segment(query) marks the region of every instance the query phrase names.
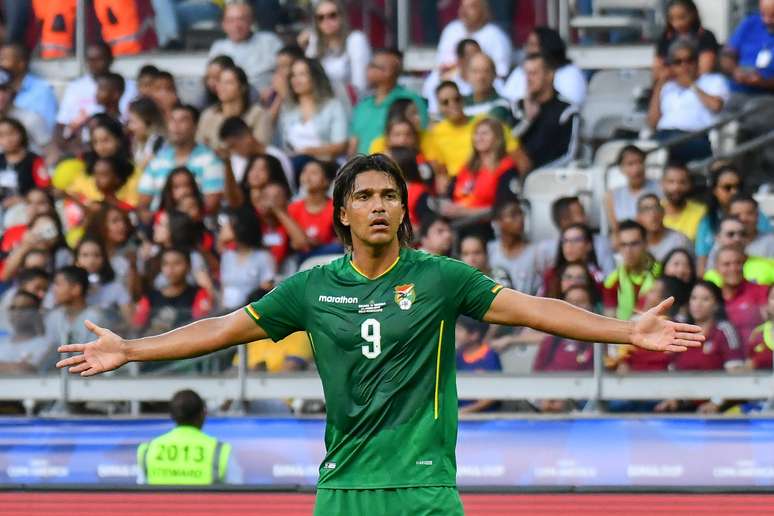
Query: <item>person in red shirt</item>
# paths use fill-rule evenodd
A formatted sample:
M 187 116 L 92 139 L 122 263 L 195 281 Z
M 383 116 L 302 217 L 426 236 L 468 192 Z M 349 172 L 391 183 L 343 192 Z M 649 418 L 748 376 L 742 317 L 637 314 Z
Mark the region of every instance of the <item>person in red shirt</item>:
M 742 342 L 747 342 L 753 330 L 764 321 L 764 312 L 767 301 L 768 294 L 766 286 L 754 284 L 744 279 L 743 272 L 743 267 L 746 260 L 746 255 L 741 245 L 729 245 L 721 248 L 718 253 L 716 261 L 716 267 L 722 279 L 722 291 L 728 319 L 737 331 Z
M 393 158 L 402 171 L 406 179 L 408 192 L 408 215 L 416 234 L 420 232 L 421 221 L 427 217 L 429 211 L 428 202 L 431 193 L 432 177 L 432 172 L 427 179 L 423 177 L 419 167 L 419 163 L 420 155 L 412 148 L 404 146 L 398 147 L 391 147 L 388 152 L 389 156 Z
M 334 165 L 313 159 L 304 165 L 300 175 L 300 186 L 307 192 L 305 197 L 290 204 L 287 210 L 289 214 L 300 227 L 306 236 L 308 248 L 307 253 L 323 250 L 321 254 L 326 253 L 329 245 L 335 242 L 336 238 L 333 226 L 333 205 L 332 200 L 328 195 L 332 172 L 335 173 Z M 336 247 L 341 251 L 341 246 Z
M 23 201 L 23 197 L 33 188 L 47 189 L 51 183 L 43 158 L 32 152 L 28 148 L 29 143 L 26 129 L 19 121 L 13 118 L 0 118 L 0 162 L 0 200 L 4 210 Z
M 461 168 L 460 172 L 453 180 L 450 187 L 451 202 L 441 204 L 441 214 L 452 219 L 480 215 L 489 211 L 493 207 L 501 180 L 505 177 L 509 178 L 517 176 L 516 165 L 507 152 L 503 128 L 501 122 L 488 118 L 479 121 L 474 128 L 473 141 L 473 154 L 469 162 Z
M 689 314 L 688 323 L 700 326 L 706 339 L 700 348 L 692 348 L 685 353 L 674 354 L 670 370 L 683 371 L 738 371 L 743 368 L 744 360 L 742 344 L 734 327 L 727 319 L 723 293 L 720 288 L 708 281 L 699 280 L 693 288 L 689 302 Z M 702 413 L 718 413 L 723 400 L 711 400 L 698 403 L 684 400 L 665 400 L 655 407 L 656 412 L 672 412 L 686 409 L 691 410 L 696 409 Z
M 279 269 L 291 250 L 304 252 L 307 248 L 307 238 L 302 229 L 287 212 L 289 191 L 285 185 L 272 181 L 260 189 L 254 188 L 250 190 L 250 203 L 259 215 L 261 222 L 261 230 L 263 234 L 263 246 L 269 250 L 275 259 L 276 263 Z
M 754 329 L 746 343 L 745 352 L 747 359 L 746 364 L 749 369 L 761 370 L 763 369 L 772 370 L 772 353 L 774 350 L 774 286 L 770 286 L 768 290 L 767 307 L 767 318 L 765 322 Z

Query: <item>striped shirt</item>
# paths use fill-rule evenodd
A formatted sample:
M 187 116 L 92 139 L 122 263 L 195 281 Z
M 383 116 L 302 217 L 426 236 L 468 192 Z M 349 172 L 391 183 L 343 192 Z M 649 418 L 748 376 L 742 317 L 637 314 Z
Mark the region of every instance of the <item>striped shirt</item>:
M 197 183 L 203 194 L 221 193 L 224 188 L 224 166 L 222 162 L 210 148 L 202 144 L 197 144 L 193 149 L 184 163 L 178 163 L 175 158 L 175 151 L 173 146 L 167 144 L 159 150 L 156 156 L 147 166 L 140 180 L 138 190 L 140 194 L 154 196 L 154 202 L 158 202 L 161 193 L 168 177 L 174 168 L 181 165 L 187 167 L 192 173 L 196 179 Z

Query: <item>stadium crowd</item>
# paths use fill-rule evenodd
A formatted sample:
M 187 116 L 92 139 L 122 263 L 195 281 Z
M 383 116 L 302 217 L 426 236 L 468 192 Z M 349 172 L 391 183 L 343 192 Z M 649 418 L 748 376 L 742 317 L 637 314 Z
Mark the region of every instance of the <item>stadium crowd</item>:
M 103 42 L 87 47 L 87 74 L 70 82 L 58 100 L 50 84 L 30 71 L 30 54 L 24 44 L 9 41 L 0 48 L 0 186 L 2 233 L 0 240 L 0 315 L 5 334 L 0 341 L 0 373 L 51 373 L 59 343 L 92 340 L 82 321 L 89 319 L 126 335 L 157 334 L 199 317 L 231 311 L 261 296 L 294 271 L 345 253 L 334 232 L 331 187 L 339 162 L 356 153 L 385 152 L 401 166 L 409 185 L 407 210 L 421 250 L 456 257 L 507 285 L 527 293 L 561 298 L 580 307 L 627 319 L 673 295 L 672 317 L 702 325 L 708 338 L 703 347 L 677 355 L 628 350 L 605 355 L 605 366 L 615 372 L 771 370 L 774 345 L 774 230 L 752 195 L 747 172 L 731 161 L 714 162 L 706 185 L 696 184 L 686 163 L 713 156 L 709 139 L 703 134 L 674 147 L 659 180 L 646 177 L 646 150 L 626 145 L 616 160 L 626 184 L 608 191 L 601 201 L 610 232 L 602 235 L 590 227 L 583 198 L 565 195 L 554 200 L 550 214 L 560 237 L 545 239 L 529 230 L 530 200 L 521 194 L 525 178 L 577 158 L 579 114 L 587 92 L 587 76 L 567 57 L 565 41 L 552 28 L 535 27 L 526 40 L 523 60 L 513 69 L 511 40 L 491 19 L 486 0 L 462 0 L 458 19 L 443 28 L 437 63 L 420 92 L 401 85 L 403 54 L 391 48 L 372 48 L 363 32 L 351 28 L 341 1 L 321 0 L 312 8 L 310 26 L 290 45 L 269 31 L 253 31 L 255 19 L 249 2 L 228 2 L 221 13 L 225 38 L 213 43 L 202 78 L 205 94 L 196 105 L 179 101 L 175 72 L 147 64 L 131 79 L 111 70 L 114 48 Z M 723 110 L 738 109 L 746 99 L 774 94 L 774 1 L 760 0 L 760 12 L 747 17 L 723 48 L 703 26 L 692 0 L 670 0 L 666 14 L 668 25 L 657 45 L 647 123 L 661 141 L 710 126 Z M 457 326 L 459 370 L 502 370 L 500 355 L 516 345 L 537 344 L 534 372 L 591 371 L 593 345 L 527 331 L 505 329 L 462 318 Z M 248 368 L 272 372 L 302 370 L 314 367 L 307 336 L 297 333 L 277 344 L 267 340 L 248 344 Z M 727 401 L 654 400 L 610 409 L 715 412 L 725 408 Z M 461 403 L 463 413 L 496 409 L 494 399 Z M 564 400 L 535 401 L 538 411 L 562 411 L 571 407 Z M 288 409 L 282 401 L 255 411 Z

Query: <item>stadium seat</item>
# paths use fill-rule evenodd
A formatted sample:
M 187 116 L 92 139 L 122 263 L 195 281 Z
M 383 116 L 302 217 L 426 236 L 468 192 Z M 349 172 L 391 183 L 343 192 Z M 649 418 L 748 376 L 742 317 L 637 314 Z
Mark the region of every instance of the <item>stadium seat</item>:
M 638 101 L 650 85 L 652 80 L 650 70 L 646 69 L 628 69 L 624 70 L 602 70 L 593 75 L 589 84 L 588 95 L 581 112 L 583 122 L 583 137 L 587 140 L 605 140 L 614 137 L 616 131 L 622 129 L 638 133 L 645 124 L 646 113 L 638 111 Z
M 656 23 L 661 18 L 662 6 L 660 0 L 594 0 L 593 5 L 594 11 L 592 15 L 576 16 L 569 21 L 571 27 L 584 33 L 595 32 L 609 32 L 617 30 L 636 30 L 646 39 L 650 39 L 654 36 Z M 610 11 L 640 11 L 637 14 L 633 13 L 615 14 Z
M 571 168 L 557 168 L 553 169 L 541 169 L 528 175 L 525 180 L 524 187 L 524 197 L 530 201 L 530 237 L 534 242 L 558 236 L 557 230 L 554 226 L 551 217 L 551 204 L 559 197 L 575 195 L 580 195 L 590 198 L 593 190 L 593 182 L 592 173 L 589 169 Z

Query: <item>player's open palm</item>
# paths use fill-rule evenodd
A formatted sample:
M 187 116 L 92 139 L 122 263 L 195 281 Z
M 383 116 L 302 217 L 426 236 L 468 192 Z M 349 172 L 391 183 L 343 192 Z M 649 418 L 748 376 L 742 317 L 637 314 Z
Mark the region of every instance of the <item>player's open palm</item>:
M 58 351 L 62 353 L 77 353 L 76 355 L 59 361 L 56 365 L 59 368 L 69 367 L 69 372 L 74 374 L 78 373 L 82 376 L 91 376 L 118 368 L 127 362 L 123 339 L 112 331 L 98 326 L 90 321 L 85 321 L 86 328 L 97 335 L 97 339 L 91 342 L 82 344 L 70 344 L 59 346 Z
M 690 347 L 699 347 L 705 338 L 700 327 L 695 325 L 674 322 L 667 319 L 667 314 L 675 299 L 671 297 L 646 312 L 635 323 L 632 335 L 632 343 L 641 348 L 654 351 L 660 351 L 681 352 L 685 351 Z

